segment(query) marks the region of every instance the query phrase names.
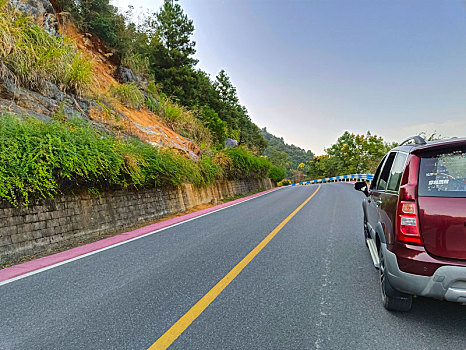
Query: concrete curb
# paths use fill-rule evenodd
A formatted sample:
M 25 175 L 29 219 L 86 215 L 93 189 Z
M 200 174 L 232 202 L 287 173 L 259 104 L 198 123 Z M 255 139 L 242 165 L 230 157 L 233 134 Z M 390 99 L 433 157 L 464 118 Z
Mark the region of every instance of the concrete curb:
M 104 249 L 121 244 L 127 241 L 146 235 L 152 234 L 164 229 L 196 218 L 263 195 L 277 190 L 280 188 L 275 188 L 261 192 L 229 202 L 181 216 L 166 220 L 131 231 L 74 248 L 65 251 L 29 261 L 0 270 L 0 285 L 4 284 L 11 279 L 17 279 L 24 275 L 33 273 L 35 271 L 47 268 L 51 268 L 54 265 L 66 263 L 68 261 L 75 260 L 81 256 Z

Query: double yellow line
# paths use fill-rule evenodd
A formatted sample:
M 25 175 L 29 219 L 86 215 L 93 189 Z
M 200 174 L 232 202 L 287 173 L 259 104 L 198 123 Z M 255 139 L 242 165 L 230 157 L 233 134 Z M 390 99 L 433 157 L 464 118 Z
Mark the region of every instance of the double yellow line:
M 312 198 L 319 190 L 321 186 L 319 185 L 315 192 L 311 195 L 286 218 L 245 257 L 210 290 L 189 310 L 175 323 L 154 343 L 149 348 L 149 350 L 161 349 L 165 349 L 169 347 L 189 326 L 215 299 L 236 277 L 254 258 L 277 234 Z

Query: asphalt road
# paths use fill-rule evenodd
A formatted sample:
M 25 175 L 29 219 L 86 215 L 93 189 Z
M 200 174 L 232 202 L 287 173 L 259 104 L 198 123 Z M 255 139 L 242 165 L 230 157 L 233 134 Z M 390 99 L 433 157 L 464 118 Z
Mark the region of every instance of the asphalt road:
M 371 265 L 370 256 L 364 245 L 361 207 L 362 195 L 347 184 L 326 184 L 281 230 L 171 345 L 175 349 L 466 349 L 466 306 L 416 297 L 411 313 L 388 313 L 381 305 L 377 271 Z M 146 349 L 162 335 L 294 210 L 316 190 L 317 186 L 302 186 L 283 189 L 140 239 L 5 285 L 0 287 L 0 349 Z

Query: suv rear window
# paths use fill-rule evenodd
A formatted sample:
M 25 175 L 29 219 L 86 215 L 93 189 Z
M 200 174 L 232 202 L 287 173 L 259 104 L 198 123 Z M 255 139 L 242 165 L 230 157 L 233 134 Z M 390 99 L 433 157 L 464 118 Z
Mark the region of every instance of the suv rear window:
M 421 155 L 421 160 L 419 178 L 418 196 L 445 197 L 466 197 L 466 147 L 462 147 L 453 149 L 444 149 L 439 151 L 426 153 Z

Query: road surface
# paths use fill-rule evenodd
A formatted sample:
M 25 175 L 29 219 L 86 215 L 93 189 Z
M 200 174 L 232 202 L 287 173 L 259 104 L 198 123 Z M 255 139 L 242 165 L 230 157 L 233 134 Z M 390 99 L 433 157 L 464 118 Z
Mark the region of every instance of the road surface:
M 411 313 L 388 313 L 381 305 L 377 271 L 371 265 L 370 256 L 364 245 L 361 208 L 362 194 L 354 191 L 349 184 L 324 184 L 311 199 L 318 186 L 302 186 L 285 188 L 154 234 L 7 284 L 0 286 L 0 349 L 147 349 L 173 326 L 180 334 L 168 341 L 173 349 L 466 349 L 466 306 L 422 298 L 415 299 Z M 205 305 L 196 304 L 240 262 L 244 265 L 237 276 L 220 288 L 220 293 Z M 258 251 L 256 247 L 272 233 L 274 237 Z M 249 263 L 242 260 L 256 248 L 255 256 Z M 307 199 L 310 199 L 292 218 L 288 216 Z M 277 232 L 277 227 L 288 217 L 288 222 Z M 192 317 L 193 305 L 200 315 Z M 189 326 L 183 331 L 187 316 Z

